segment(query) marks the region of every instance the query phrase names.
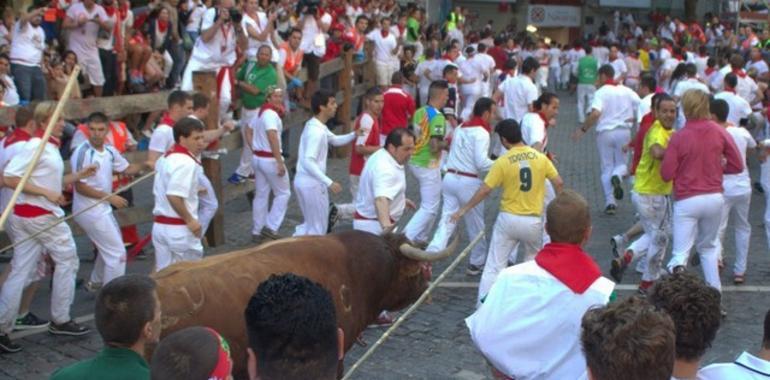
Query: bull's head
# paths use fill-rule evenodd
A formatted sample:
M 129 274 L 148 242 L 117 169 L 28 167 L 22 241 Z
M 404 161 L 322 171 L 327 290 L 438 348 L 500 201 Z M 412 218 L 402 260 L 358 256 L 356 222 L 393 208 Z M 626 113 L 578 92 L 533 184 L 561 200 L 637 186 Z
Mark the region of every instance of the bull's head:
M 448 257 L 455 251 L 459 243 L 459 237 L 455 237 L 450 245 L 443 250 L 434 252 L 428 252 L 416 247 L 402 234 L 387 233 L 383 235 L 397 261 L 397 277 L 392 283 L 392 287 L 384 301 L 387 310 L 398 310 L 407 306 L 412 303 L 427 289 L 431 276 L 430 267 L 431 263 Z

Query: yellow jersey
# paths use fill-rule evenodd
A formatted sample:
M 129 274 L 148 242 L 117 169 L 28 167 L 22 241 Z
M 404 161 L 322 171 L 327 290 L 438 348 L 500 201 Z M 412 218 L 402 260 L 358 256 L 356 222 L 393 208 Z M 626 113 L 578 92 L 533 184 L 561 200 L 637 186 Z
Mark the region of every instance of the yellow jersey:
M 638 59 L 639 59 L 641 63 L 642 71 L 650 71 L 651 66 L 650 65 L 650 58 L 649 54 L 646 50 L 642 49 L 638 49 Z
M 669 130 L 665 129 L 660 122 L 656 120 L 650 128 L 644 138 L 642 154 L 635 174 L 635 178 L 634 191 L 639 194 L 646 195 L 667 195 L 672 193 L 672 181 L 667 182 L 663 180 L 660 173 L 660 169 L 662 161 L 652 157 L 650 149 L 653 145 L 659 145 L 665 149 L 669 142 L 671 137 L 674 132 L 673 128 Z
M 545 179 L 551 180 L 559 175 L 552 162 L 542 153 L 528 146 L 518 146 L 512 148 L 505 154 L 495 161 L 485 179 L 485 184 L 491 188 L 503 187 L 500 206 L 501 211 L 517 215 L 538 216 L 542 215 L 545 192 Z

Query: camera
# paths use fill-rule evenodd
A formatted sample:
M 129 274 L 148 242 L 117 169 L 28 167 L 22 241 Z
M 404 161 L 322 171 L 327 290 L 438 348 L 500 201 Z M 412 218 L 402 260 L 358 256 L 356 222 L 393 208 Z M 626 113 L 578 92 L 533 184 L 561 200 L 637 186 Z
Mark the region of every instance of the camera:
M 233 8 L 227 10 L 229 14 L 229 21 L 236 24 L 240 24 L 242 20 L 243 16 L 237 9 Z M 220 16 L 220 11 L 217 11 L 214 21 L 218 20 Z
M 297 14 L 303 13 L 303 9 L 306 8 L 303 14 L 314 15 L 317 13 L 318 8 L 320 4 L 320 0 L 299 0 L 297 4 Z

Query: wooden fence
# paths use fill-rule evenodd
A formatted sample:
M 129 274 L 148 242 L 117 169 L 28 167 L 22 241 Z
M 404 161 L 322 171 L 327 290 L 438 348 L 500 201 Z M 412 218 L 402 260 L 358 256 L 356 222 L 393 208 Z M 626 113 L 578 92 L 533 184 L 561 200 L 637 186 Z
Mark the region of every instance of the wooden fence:
M 374 73 L 373 62 L 370 58 L 361 63 L 353 63 L 352 52 L 346 52 L 339 58 L 320 64 L 319 83 L 328 83 L 332 78 L 333 88 L 325 88 L 335 91 L 338 104 L 337 119 L 344 123 L 342 133 L 350 132 L 354 102 L 362 96 L 368 88 L 374 85 Z M 166 100 L 169 90 L 157 93 L 71 100 L 64 107 L 63 118 L 67 120 L 83 120 L 90 114 L 97 111 L 105 113 L 112 120 L 123 119 L 140 114 L 166 110 Z M 208 244 L 213 247 L 224 243 L 224 216 L 222 209 L 225 204 L 254 190 L 254 186 L 250 181 L 240 185 L 223 184 L 223 175 L 220 163 L 217 159 L 203 158 L 204 171 L 211 181 L 220 204 L 220 208 L 211 223 L 206 235 Z M 152 221 L 152 205 L 148 206 L 137 206 L 113 211 L 120 226 L 134 225 Z M 299 109 L 288 113 L 283 122 L 292 134 L 301 133 L 304 123 L 312 116 L 307 110 Z M 194 90 L 209 94 L 215 93 L 215 74 L 211 72 L 196 72 L 194 76 Z M 239 153 L 243 146 L 241 135 L 237 130 L 220 139 L 218 149 L 225 149 L 230 153 Z M 212 102 L 212 108 L 209 112 L 210 118 L 205 120 L 207 129 L 218 129 L 218 102 Z M 0 125 L 13 125 L 15 107 L 0 108 Z M 129 162 L 134 163 L 146 162 L 147 151 L 133 151 L 124 155 Z M 334 152 L 335 156 L 339 157 L 349 154 L 349 147 L 339 147 Z M 10 241 L 3 231 L 0 235 L 0 248 L 9 245 Z M 81 235 L 85 232 L 73 222 L 68 221 L 75 235 Z M 296 157 L 296 144 L 292 144 L 292 157 Z M 299 78 L 306 79 L 306 72 L 304 68 Z M 371 57 L 371 47 L 367 45 L 367 57 Z

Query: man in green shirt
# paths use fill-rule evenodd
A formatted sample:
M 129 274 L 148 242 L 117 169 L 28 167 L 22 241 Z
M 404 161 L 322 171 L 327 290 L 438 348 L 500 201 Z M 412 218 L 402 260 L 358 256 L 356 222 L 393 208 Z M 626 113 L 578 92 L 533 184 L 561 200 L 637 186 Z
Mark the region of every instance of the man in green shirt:
M 418 180 L 420 188 L 420 207 L 405 228 L 405 235 L 413 242 L 424 242 L 428 240 L 428 234 L 432 227 L 435 218 L 438 212 L 441 198 L 441 175 L 440 168 L 441 154 L 445 146 L 446 120 L 441 110 L 445 105 L 449 96 L 449 86 L 445 80 L 431 82 L 428 93 L 428 103 L 416 111 L 413 117 L 413 130 L 417 137 L 415 143 L 415 151 L 409 163 L 409 168 Z
M 407 44 L 415 44 L 419 41 L 420 29 L 421 11 L 419 8 L 415 8 L 407 20 L 407 34 L 406 38 Z
M 92 359 L 85 360 L 59 370 L 52 375 L 51 380 L 99 380 L 103 379 L 120 380 L 137 380 L 150 379 L 149 367 L 143 356 L 146 344 L 158 343 L 161 329 L 161 306 L 156 290 L 156 282 L 149 276 L 130 274 L 115 279 L 106 284 L 98 293 L 95 305 L 95 324 L 105 344 L 104 349 Z
M 577 100 L 578 122 L 582 125 L 585 121 L 587 111 L 586 107 L 591 106 L 596 88 L 595 84 L 598 77 L 598 71 L 599 65 L 597 60 L 592 54 L 592 47 L 589 45 L 585 46 L 586 55 L 580 58 L 578 62 L 576 74 L 578 78 L 577 93 Z

